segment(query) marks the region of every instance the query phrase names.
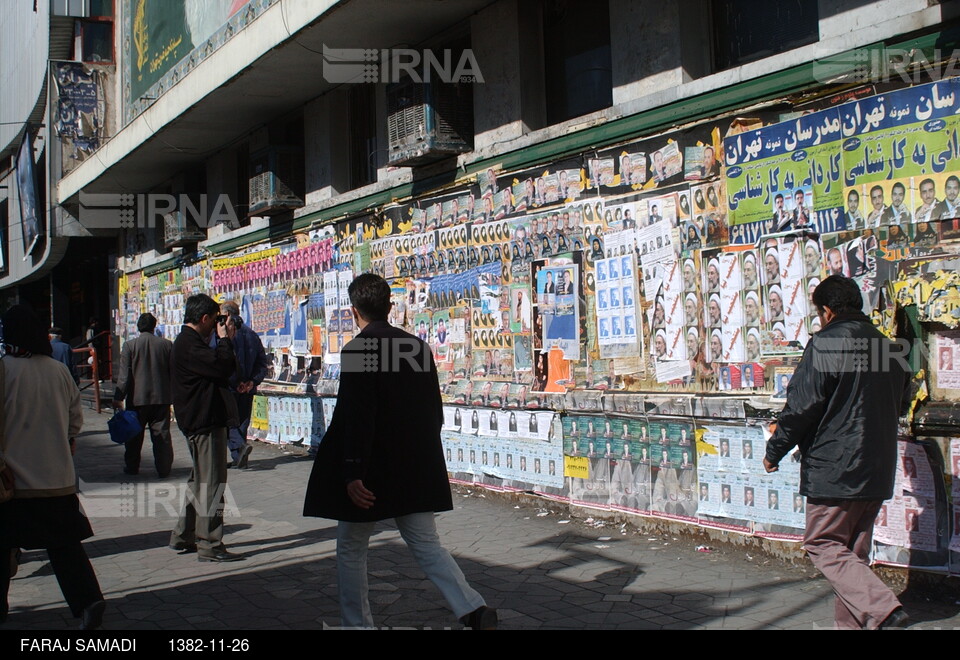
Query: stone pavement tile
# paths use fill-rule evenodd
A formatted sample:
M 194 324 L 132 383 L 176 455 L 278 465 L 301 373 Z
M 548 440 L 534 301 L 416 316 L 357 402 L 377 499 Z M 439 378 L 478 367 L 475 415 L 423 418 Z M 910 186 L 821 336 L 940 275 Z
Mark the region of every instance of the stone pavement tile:
M 678 625 L 681 624 L 677 618 L 664 614 L 657 614 L 656 616 L 650 617 L 641 617 L 649 623 L 656 624 L 661 626 Z
M 641 622 L 642 620 L 636 613 L 630 612 L 610 612 L 605 618 L 603 624 L 604 627 L 612 627 L 624 624 Z
M 606 594 L 602 597 L 604 601 L 613 602 L 632 602 L 632 596 L 627 594 Z

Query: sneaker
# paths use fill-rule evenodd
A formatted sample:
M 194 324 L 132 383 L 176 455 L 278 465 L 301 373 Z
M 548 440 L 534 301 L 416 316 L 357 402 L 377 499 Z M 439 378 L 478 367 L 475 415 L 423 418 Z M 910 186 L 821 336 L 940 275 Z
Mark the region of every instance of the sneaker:
M 498 623 L 498 617 L 496 608 L 490 608 L 482 605 L 480 608 L 460 618 L 460 621 L 464 626 L 473 630 L 493 630 L 497 629 Z

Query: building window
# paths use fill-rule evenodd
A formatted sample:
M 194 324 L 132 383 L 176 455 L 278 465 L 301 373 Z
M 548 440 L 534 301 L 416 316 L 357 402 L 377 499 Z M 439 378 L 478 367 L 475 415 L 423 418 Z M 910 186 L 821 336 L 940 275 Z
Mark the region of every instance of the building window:
M 349 160 L 350 171 L 349 188 L 354 189 L 377 181 L 378 148 L 377 135 L 376 89 L 374 84 L 350 85 L 349 96 L 350 151 Z
M 543 29 L 546 117 L 548 124 L 555 124 L 612 106 L 612 69 L 609 7 L 607 2 L 586 3 L 563 0 L 545 0 L 543 7 Z
M 788 2 L 770 2 L 766 0 L 712 0 L 712 11 L 715 70 L 720 71 L 816 42 L 819 38 L 819 13 L 817 0 L 792 0 Z
M 81 50 L 81 61 L 88 63 L 105 63 L 110 64 L 114 62 L 114 0 L 90 0 L 90 17 L 80 20 Z

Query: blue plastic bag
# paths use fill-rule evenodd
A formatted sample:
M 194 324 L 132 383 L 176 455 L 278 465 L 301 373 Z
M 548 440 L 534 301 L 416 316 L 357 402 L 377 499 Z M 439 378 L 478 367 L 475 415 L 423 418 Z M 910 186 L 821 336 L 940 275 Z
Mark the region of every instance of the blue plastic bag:
M 125 442 L 138 435 L 143 429 L 137 413 L 129 410 L 116 411 L 118 412 L 107 422 L 111 440 L 118 444 L 125 444 Z

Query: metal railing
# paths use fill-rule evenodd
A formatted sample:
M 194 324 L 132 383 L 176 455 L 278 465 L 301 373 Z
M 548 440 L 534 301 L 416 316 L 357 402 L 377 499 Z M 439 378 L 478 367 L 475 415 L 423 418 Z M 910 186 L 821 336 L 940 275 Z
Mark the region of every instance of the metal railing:
M 79 387 L 81 392 L 91 387 L 94 395 L 94 407 L 97 413 L 101 413 L 101 396 L 98 357 L 96 349 L 91 346 L 73 349 L 75 364 L 79 377 Z M 85 378 L 86 370 L 90 370 L 90 378 Z M 80 354 L 82 357 L 78 360 L 75 354 Z

